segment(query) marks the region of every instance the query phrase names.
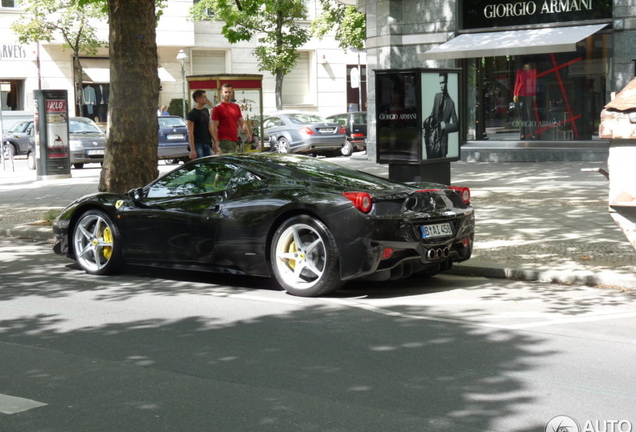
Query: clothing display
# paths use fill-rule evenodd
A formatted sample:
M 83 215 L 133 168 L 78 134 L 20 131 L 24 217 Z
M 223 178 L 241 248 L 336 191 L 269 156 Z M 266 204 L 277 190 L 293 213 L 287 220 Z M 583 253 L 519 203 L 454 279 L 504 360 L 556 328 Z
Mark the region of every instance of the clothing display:
M 83 89 L 83 98 L 82 115 L 100 122 L 105 123 L 107 120 L 108 107 L 109 91 L 109 84 L 86 84 Z

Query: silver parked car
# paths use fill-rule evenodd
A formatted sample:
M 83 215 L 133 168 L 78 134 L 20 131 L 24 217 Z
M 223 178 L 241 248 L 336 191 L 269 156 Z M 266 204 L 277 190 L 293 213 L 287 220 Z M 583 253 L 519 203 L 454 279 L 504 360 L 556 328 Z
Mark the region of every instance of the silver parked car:
M 106 135 L 93 120 L 82 117 L 71 117 L 69 120 L 69 139 L 70 161 L 71 165 L 77 169 L 83 168 L 85 163 L 102 163 L 103 161 L 106 142 Z M 34 136 L 30 136 L 29 146 L 27 152 L 28 168 L 32 170 L 36 170 L 35 149 Z
M 347 144 L 347 138 L 344 127 L 337 123 L 328 121 L 316 114 L 308 113 L 293 112 L 268 115 L 263 122 L 265 141 L 269 140 L 271 151 L 282 153 L 295 153 L 331 155 L 340 155 L 343 146 Z
M 106 142 L 106 135 L 93 120 L 82 117 L 70 117 L 69 123 L 70 162 L 74 168 L 78 169 L 83 168 L 85 163 L 102 163 L 104 158 L 104 154 Z

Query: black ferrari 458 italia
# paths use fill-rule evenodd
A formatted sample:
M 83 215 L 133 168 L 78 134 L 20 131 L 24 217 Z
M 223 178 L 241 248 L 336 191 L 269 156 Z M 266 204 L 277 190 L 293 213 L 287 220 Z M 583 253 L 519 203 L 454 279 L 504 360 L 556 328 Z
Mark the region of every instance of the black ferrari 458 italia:
M 133 189 L 127 194 L 98 193 L 80 198 L 69 205 L 54 222 L 55 252 L 73 259 L 89 274 L 109 274 L 117 272 L 125 264 L 199 270 L 275 278 L 282 288 L 296 296 L 319 296 L 336 290 L 346 281 L 365 278 L 378 281 L 435 274 L 471 257 L 474 235 L 474 214 L 468 188 L 426 183 L 408 184 L 390 180 L 309 157 L 283 154 L 253 153 L 200 158 L 183 165 L 142 188 Z

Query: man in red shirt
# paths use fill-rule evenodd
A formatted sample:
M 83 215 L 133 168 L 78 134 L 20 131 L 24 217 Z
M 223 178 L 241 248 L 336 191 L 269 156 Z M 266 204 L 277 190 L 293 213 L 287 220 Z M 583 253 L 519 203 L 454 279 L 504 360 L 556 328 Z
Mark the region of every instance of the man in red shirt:
M 211 115 L 212 123 L 212 132 L 214 140 L 219 146 L 222 153 L 236 153 L 239 149 L 239 139 L 238 134 L 239 126 L 244 132 L 249 143 L 251 140 L 251 133 L 247 124 L 243 119 L 240 107 L 231 100 L 233 95 L 233 86 L 229 83 L 224 83 L 221 88 L 221 102 L 214 107 Z

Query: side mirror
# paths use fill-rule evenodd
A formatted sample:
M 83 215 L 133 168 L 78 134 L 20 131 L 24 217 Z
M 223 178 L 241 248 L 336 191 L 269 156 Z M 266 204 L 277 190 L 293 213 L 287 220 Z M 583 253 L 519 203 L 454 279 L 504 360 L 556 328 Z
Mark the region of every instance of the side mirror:
M 128 196 L 135 202 L 139 202 L 144 196 L 144 189 L 141 187 L 132 189 L 128 192 Z

